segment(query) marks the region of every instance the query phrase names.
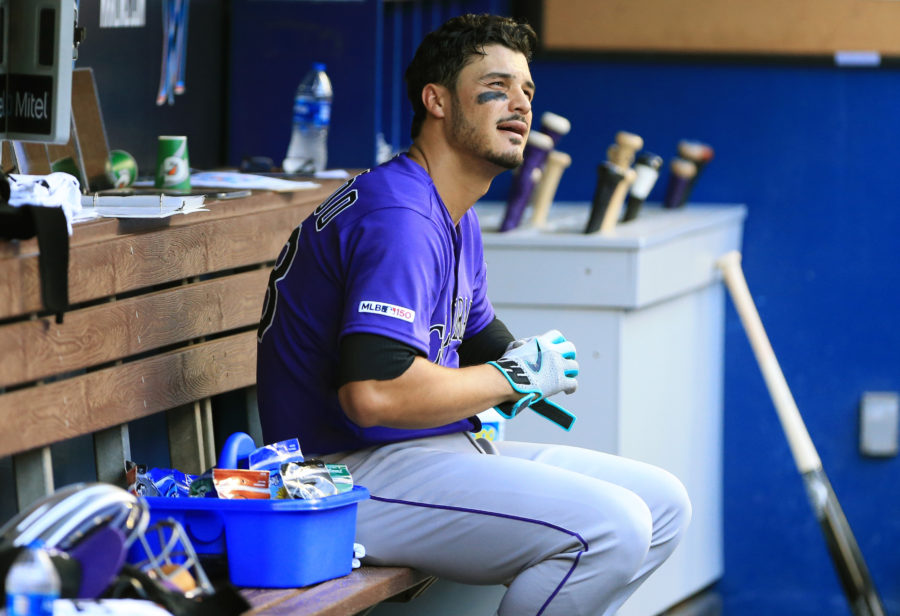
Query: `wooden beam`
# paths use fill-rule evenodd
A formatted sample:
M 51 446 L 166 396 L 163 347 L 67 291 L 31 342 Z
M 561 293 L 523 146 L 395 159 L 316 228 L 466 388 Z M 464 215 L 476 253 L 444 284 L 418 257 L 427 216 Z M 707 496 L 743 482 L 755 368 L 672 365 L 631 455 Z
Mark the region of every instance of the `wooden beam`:
M 89 187 L 103 188 L 109 185 L 105 172 L 109 150 L 107 137 L 92 69 L 88 67 L 72 70 L 72 116 L 77 126 L 77 143 L 85 179 Z
M 192 403 L 166 411 L 171 467 L 176 468 L 184 472 L 197 475 L 201 474 L 215 463 L 211 456 L 210 458 L 207 443 L 206 427 L 210 424 L 204 420 L 204 408 L 200 401 Z
M 229 221 L 218 220 L 187 227 L 175 228 L 148 233 L 138 241 L 135 237 L 125 236 L 94 244 L 70 247 L 69 282 L 69 304 L 77 304 L 181 279 L 275 260 L 296 221 L 294 213 L 289 210 L 276 210 L 248 219 L 242 228 Z M 0 319 L 42 310 L 37 256 L 0 260 Z
M 16 496 L 18 509 L 22 510 L 33 502 L 53 492 L 54 488 L 51 453 L 49 447 L 39 447 L 13 456 L 13 463 L 16 486 Z
M 209 396 L 195 403 L 199 408 L 201 427 L 201 448 L 206 463 L 201 468 L 201 473 L 215 465 L 217 458 L 215 443 L 212 400 Z
M 31 387 L 5 393 L 0 399 L 0 457 L 104 429 L 207 397 L 248 386 L 256 381 L 256 331 L 248 331 L 37 387 Z
M 123 424 L 99 431 L 94 434 L 94 455 L 98 481 L 109 483 L 122 487 L 126 487 L 124 461 L 131 460 L 131 454 L 129 430 L 127 424 Z
M 257 387 L 255 384 L 245 389 L 245 400 L 246 418 L 248 429 L 248 433 L 253 439 L 255 443 L 264 443 L 259 412 L 257 394 Z
M 97 366 L 192 339 L 254 325 L 259 319 L 269 273 L 266 269 L 252 271 L 190 284 L 127 299 L 109 302 L 66 313 L 63 323 L 57 324 L 54 318 L 47 317 L 11 323 L 0 329 L 0 386 L 4 387 L 32 381 L 82 368 Z
M 47 153 L 50 164 L 52 170 L 54 164 L 61 159 L 68 157 L 71 158 L 77 172 L 80 186 L 82 193 L 87 193 L 89 189 L 81 152 L 79 145 L 77 132 L 74 114 L 70 119 L 70 134 L 69 141 L 64 145 L 47 144 Z

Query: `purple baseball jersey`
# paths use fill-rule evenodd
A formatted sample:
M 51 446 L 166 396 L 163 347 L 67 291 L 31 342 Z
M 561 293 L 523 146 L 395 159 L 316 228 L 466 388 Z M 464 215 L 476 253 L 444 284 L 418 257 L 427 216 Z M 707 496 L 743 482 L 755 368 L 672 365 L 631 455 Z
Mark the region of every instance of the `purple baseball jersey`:
M 379 444 L 474 429 L 469 419 L 430 429 L 412 430 L 383 427 L 360 428 L 345 415 L 338 402 L 337 387 L 340 339 L 347 334 L 366 333 L 390 337 L 424 352 L 431 361 L 442 366 L 459 367 L 457 350 L 464 336 L 480 332 L 495 316 L 486 294 L 485 268 L 479 224 L 473 208 L 455 226 L 427 171 L 403 154 L 346 182 L 293 231 L 271 274 L 259 330 L 257 375 L 259 412 L 266 443 L 297 437 L 305 453 L 322 455 Z

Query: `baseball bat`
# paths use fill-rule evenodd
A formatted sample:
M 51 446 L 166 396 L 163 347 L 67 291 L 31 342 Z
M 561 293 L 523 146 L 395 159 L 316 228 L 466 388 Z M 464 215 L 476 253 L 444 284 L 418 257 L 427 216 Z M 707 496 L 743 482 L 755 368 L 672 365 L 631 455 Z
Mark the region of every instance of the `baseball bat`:
M 540 132 L 531 130 L 523 155 L 523 162 L 514 175 L 500 231 L 505 232 L 518 227 L 533 190 L 540 177 L 544 163 L 549 153 L 554 147 L 553 138 Z
M 741 254 L 735 250 L 720 257 L 716 264 L 721 271 L 762 373 L 793 456 L 795 464 L 803 479 L 808 498 L 819 524 L 843 590 L 854 616 L 884 616 L 885 612 L 861 552 L 839 502 L 826 475 L 819 457 L 794 400 L 770 343 L 747 285 L 741 266 Z
M 621 147 L 618 144 L 614 143 L 609 145 L 606 152 L 606 160 L 620 167 L 629 167 L 633 161 L 629 160 L 628 152 L 623 151 Z
M 688 160 L 694 163 L 696 170 L 682 196 L 682 201 L 679 205 L 684 205 L 689 197 L 694 187 L 701 172 L 714 156 L 714 151 L 712 147 L 705 143 L 697 141 L 687 140 L 681 140 L 678 144 L 678 153 L 681 158 Z
M 543 113 L 541 117 L 541 132 L 551 137 L 554 143 L 554 148 L 558 145 L 562 137 L 570 132 L 571 126 L 570 121 L 566 118 L 557 114 L 548 111 Z
M 649 152 L 645 152 L 638 156 L 634 166 L 636 173 L 636 179 L 632 185 L 627 199 L 623 222 L 635 219 L 638 215 L 642 205 L 656 183 L 663 160 L 660 156 Z
M 548 154 L 543 166 L 542 172 L 531 195 L 533 210 L 531 222 L 532 227 L 543 227 L 563 170 L 570 165 L 571 159 L 568 155 L 557 153 L 556 149 L 562 137 L 570 132 L 571 126 L 570 122 L 567 118 L 548 111 L 542 114 L 540 132 L 550 137 L 553 141 L 553 149 Z M 564 158 L 568 160 L 562 168 L 558 168 L 559 162 Z
M 624 131 L 619 131 L 616 135 L 614 144 L 607 149 L 607 157 L 609 161 L 621 167 L 629 167 L 633 164 L 636 152 L 643 147 L 643 138 L 636 134 Z
M 691 179 L 696 175 L 696 167 L 693 162 L 677 157 L 670 162 L 670 175 L 663 201 L 663 207 L 671 209 L 682 207 L 686 202 L 686 195 L 690 185 Z
M 534 192 L 531 226 L 537 228 L 545 227 L 547 217 L 563 173 L 571 164 L 571 156 L 565 153 L 556 150 L 549 152 L 542 177 Z
M 593 199 L 589 218 L 585 233 L 589 234 L 596 232 L 607 233 L 613 229 L 619 217 L 626 193 L 636 177 L 636 172 L 630 168 L 624 168 L 607 161 L 598 165 L 598 180 Z

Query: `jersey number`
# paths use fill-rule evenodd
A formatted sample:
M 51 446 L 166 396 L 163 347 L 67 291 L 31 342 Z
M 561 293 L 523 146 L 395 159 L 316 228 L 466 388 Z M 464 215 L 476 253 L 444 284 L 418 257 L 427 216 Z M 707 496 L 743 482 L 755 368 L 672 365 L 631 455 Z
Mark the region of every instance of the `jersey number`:
M 355 181 L 360 176 L 355 176 L 334 193 L 325 201 L 317 207 L 313 213 L 316 224 L 316 230 L 320 231 L 330 222 L 342 212 L 354 204 L 358 197 L 358 191 L 351 188 Z M 363 175 L 367 171 L 358 175 Z
M 263 312 L 258 329 L 258 341 L 261 342 L 265 334 L 273 323 L 278 303 L 278 290 L 277 283 L 285 277 L 290 268 L 297 253 L 299 236 L 301 228 L 299 225 L 292 233 L 281 253 L 270 275 L 264 302 Z M 320 231 L 339 214 L 355 203 L 358 197 L 357 189 L 350 189 L 359 175 L 355 176 L 334 193 L 313 211 L 316 229 Z
M 274 320 L 278 299 L 278 291 L 277 284 L 288 272 L 297 253 L 299 236 L 302 227 L 298 225 L 293 231 L 281 253 L 270 275 L 263 306 L 263 311 L 258 330 L 258 340 L 260 343 Z

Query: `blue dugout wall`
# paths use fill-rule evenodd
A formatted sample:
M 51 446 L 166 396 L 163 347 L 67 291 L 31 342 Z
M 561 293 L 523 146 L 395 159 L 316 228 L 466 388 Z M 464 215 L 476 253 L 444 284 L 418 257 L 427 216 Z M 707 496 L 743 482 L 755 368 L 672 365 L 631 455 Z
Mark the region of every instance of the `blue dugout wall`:
M 786 378 L 891 614 L 900 611 L 900 493 L 895 489 L 899 460 L 865 458 L 859 454 L 858 405 L 863 391 L 900 390 L 898 233 L 900 225 L 897 197 L 900 187 L 896 158 L 900 77 L 896 68 L 852 69 L 794 63 L 605 61 L 580 60 L 537 60 L 531 68 L 537 86 L 536 111 L 551 110 L 571 118 L 573 129 L 559 146 L 573 156 L 573 164 L 563 177 L 558 196 L 562 200 L 590 200 L 597 165 L 617 129 L 641 133 L 647 148 L 670 160 L 680 138 L 697 138 L 713 145 L 717 156 L 704 171 L 693 193 L 693 201 L 745 203 L 748 209 L 742 258 L 748 282 Z M 729 300 L 725 345 L 724 492 L 725 574 L 720 586 L 728 616 L 849 614 L 773 407 L 745 335 Z M 667 174 L 663 174 L 649 200 L 661 201 Z M 499 181 L 493 189 L 503 197 Z
M 565 201 L 590 201 L 599 163 L 618 129 L 642 134 L 647 148 L 670 160 L 680 138 L 700 139 L 713 145 L 717 154 L 695 188 L 692 201 L 747 204 L 743 269 L 788 382 L 890 612 L 900 614 L 900 492 L 896 488 L 898 459 L 868 459 L 859 454 L 858 407 L 863 391 L 900 390 L 900 271 L 898 257 L 900 175 L 896 155 L 900 121 L 900 74 L 896 67 L 846 68 L 797 61 L 701 59 L 538 58 L 531 66 L 536 85 L 535 117 L 547 109 L 570 118 L 573 129 L 559 147 L 573 156 L 573 166 L 564 174 L 557 197 Z M 366 167 L 374 164 L 378 133 L 393 151 L 408 146 L 409 108 L 402 85 L 402 70 L 421 36 L 445 18 L 463 11 L 507 11 L 507 2 L 304 2 L 233 0 L 229 163 L 247 154 L 265 154 L 280 162 L 287 144 L 293 88 L 313 60 L 327 61 L 336 88 L 330 154 L 333 166 Z M 850 614 L 745 334 L 729 301 L 726 329 L 724 454 L 725 574 L 719 585 L 727 616 L 792 615 L 842 616 Z M 496 179 L 487 199 L 505 199 L 509 173 Z M 663 173 L 649 200 L 660 200 L 668 173 Z

